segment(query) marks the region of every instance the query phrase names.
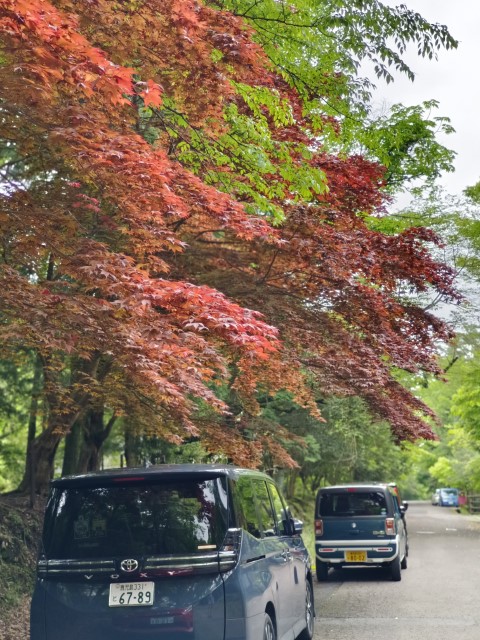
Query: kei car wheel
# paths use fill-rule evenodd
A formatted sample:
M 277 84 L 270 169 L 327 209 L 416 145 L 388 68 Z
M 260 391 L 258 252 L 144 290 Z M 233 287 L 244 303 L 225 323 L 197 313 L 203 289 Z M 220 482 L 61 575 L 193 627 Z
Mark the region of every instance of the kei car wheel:
M 328 577 L 328 564 L 318 561 L 317 560 L 316 569 L 316 576 L 318 581 L 326 581 Z
M 276 634 L 274 625 L 271 618 L 270 617 L 266 612 L 265 614 L 264 629 L 263 636 L 263 640 L 276 640 Z
M 408 564 L 407 557 L 407 550 L 402 560 L 401 561 L 401 569 L 403 570 L 407 569 Z
M 392 561 L 391 566 L 391 577 L 393 581 L 400 581 L 401 579 L 401 564 L 399 555 L 397 555 L 397 557 Z
M 312 640 L 314 631 L 314 605 L 313 590 L 310 582 L 307 579 L 306 586 L 305 613 L 305 627 L 298 637 L 298 640 Z

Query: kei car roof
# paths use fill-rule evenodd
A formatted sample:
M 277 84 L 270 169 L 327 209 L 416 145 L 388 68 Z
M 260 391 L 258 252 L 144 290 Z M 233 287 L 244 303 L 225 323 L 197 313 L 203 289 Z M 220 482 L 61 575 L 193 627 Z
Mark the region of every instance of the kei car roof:
M 320 488 L 318 492 L 325 492 L 343 490 L 343 491 L 354 490 L 369 490 L 388 489 L 390 485 L 387 483 L 352 483 L 350 484 L 341 484 L 328 486 Z

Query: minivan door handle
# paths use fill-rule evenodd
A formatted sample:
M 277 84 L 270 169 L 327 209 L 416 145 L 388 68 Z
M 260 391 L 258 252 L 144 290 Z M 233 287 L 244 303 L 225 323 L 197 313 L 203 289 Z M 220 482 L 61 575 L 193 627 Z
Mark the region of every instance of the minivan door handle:
M 281 557 L 285 560 L 283 561 L 287 562 L 291 560 L 291 554 L 289 550 L 290 549 L 285 549 L 281 554 Z

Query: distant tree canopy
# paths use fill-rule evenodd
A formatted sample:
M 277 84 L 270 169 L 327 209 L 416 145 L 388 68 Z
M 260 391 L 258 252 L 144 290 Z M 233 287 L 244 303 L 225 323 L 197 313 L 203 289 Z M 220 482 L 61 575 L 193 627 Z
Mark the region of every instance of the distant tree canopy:
M 422 111 L 393 112 L 392 119 L 417 122 L 414 142 L 377 134 L 390 126 L 384 119 L 376 127 L 365 104 L 370 86 L 356 76 L 360 60 L 371 59 L 378 75 L 390 81 L 392 70 L 412 74 L 400 57 L 409 41 L 430 58 L 438 48 L 457 46 L 445 27 L 431 24 L 403 6 L 393 9 L 377 1 L 201 2 L 190 0 L 86 1 L 0 0 L 0 149 L 2 184 L 0 195 L 0 343 L 2 366 L 29 372 L 30 398 L 23 408 L 29 426 L 28 459 L 21 489 L 43 491 L 50 478 L 58 445 L 68 435 L 65 451 L 74 468 L 96 468 L 99 451 L 120 418 L 132 433 L 142 433 L 174 442 L 200 438 L 207 451 L 220 451 L 239 464 L 260 465 L 265 451 L 274 452 L 275 465 L 297 464 L 272 431 L 252 430 L 250 419 L 260 412 L 259 395 L 289 390 L 297 404 L 317 415 L 316 396 L 361 396 L 375 418 L 389 422 L 397 440 L 434 435 L 423 417 L 432 411 L 396 381 L 395 369 L 437 373 L 436 343 L 451 337 L 447 325 L 415 303 L 415 294 L 430 291 L 455 300 L 452 269 L 433 258 L 428 248 L 437 241 L 434 233 L 424 228 L 407 228 L 391 235 L 373 228 L 368 219 L 385 214 L 394 173 L 399 184 L 413 175 L 427 179 L 449 164 L 450 153 L 437 144 Z M 22 382 L 7 375 L 6 403 Z M 412 167 L 412 143 L 423 150 L 417 165 Z M 395 163 L 386 168 L 385 151 L 395 147 Z M 368 121 L 370 139 L 357 137 Z M 75 443 L 75 432 L 83 443 L 83 453 Z

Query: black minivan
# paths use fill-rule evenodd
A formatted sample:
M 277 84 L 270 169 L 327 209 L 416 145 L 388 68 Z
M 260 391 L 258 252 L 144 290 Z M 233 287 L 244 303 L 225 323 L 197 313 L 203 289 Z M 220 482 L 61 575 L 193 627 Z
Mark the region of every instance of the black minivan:
M 301 526 L 295 523 L 274 481 L 264 473 L 230 466 L 190 464 L 186 465 L 162 465 L 146 468 L 112 470 L 54 480 L 47 505 L 35 587 L 31 607 L 31 640 L 143 640 L 164 638 L 170 640 L 309 640 L 313 637 L 314 609 L 310 559 L 301 537 Z

